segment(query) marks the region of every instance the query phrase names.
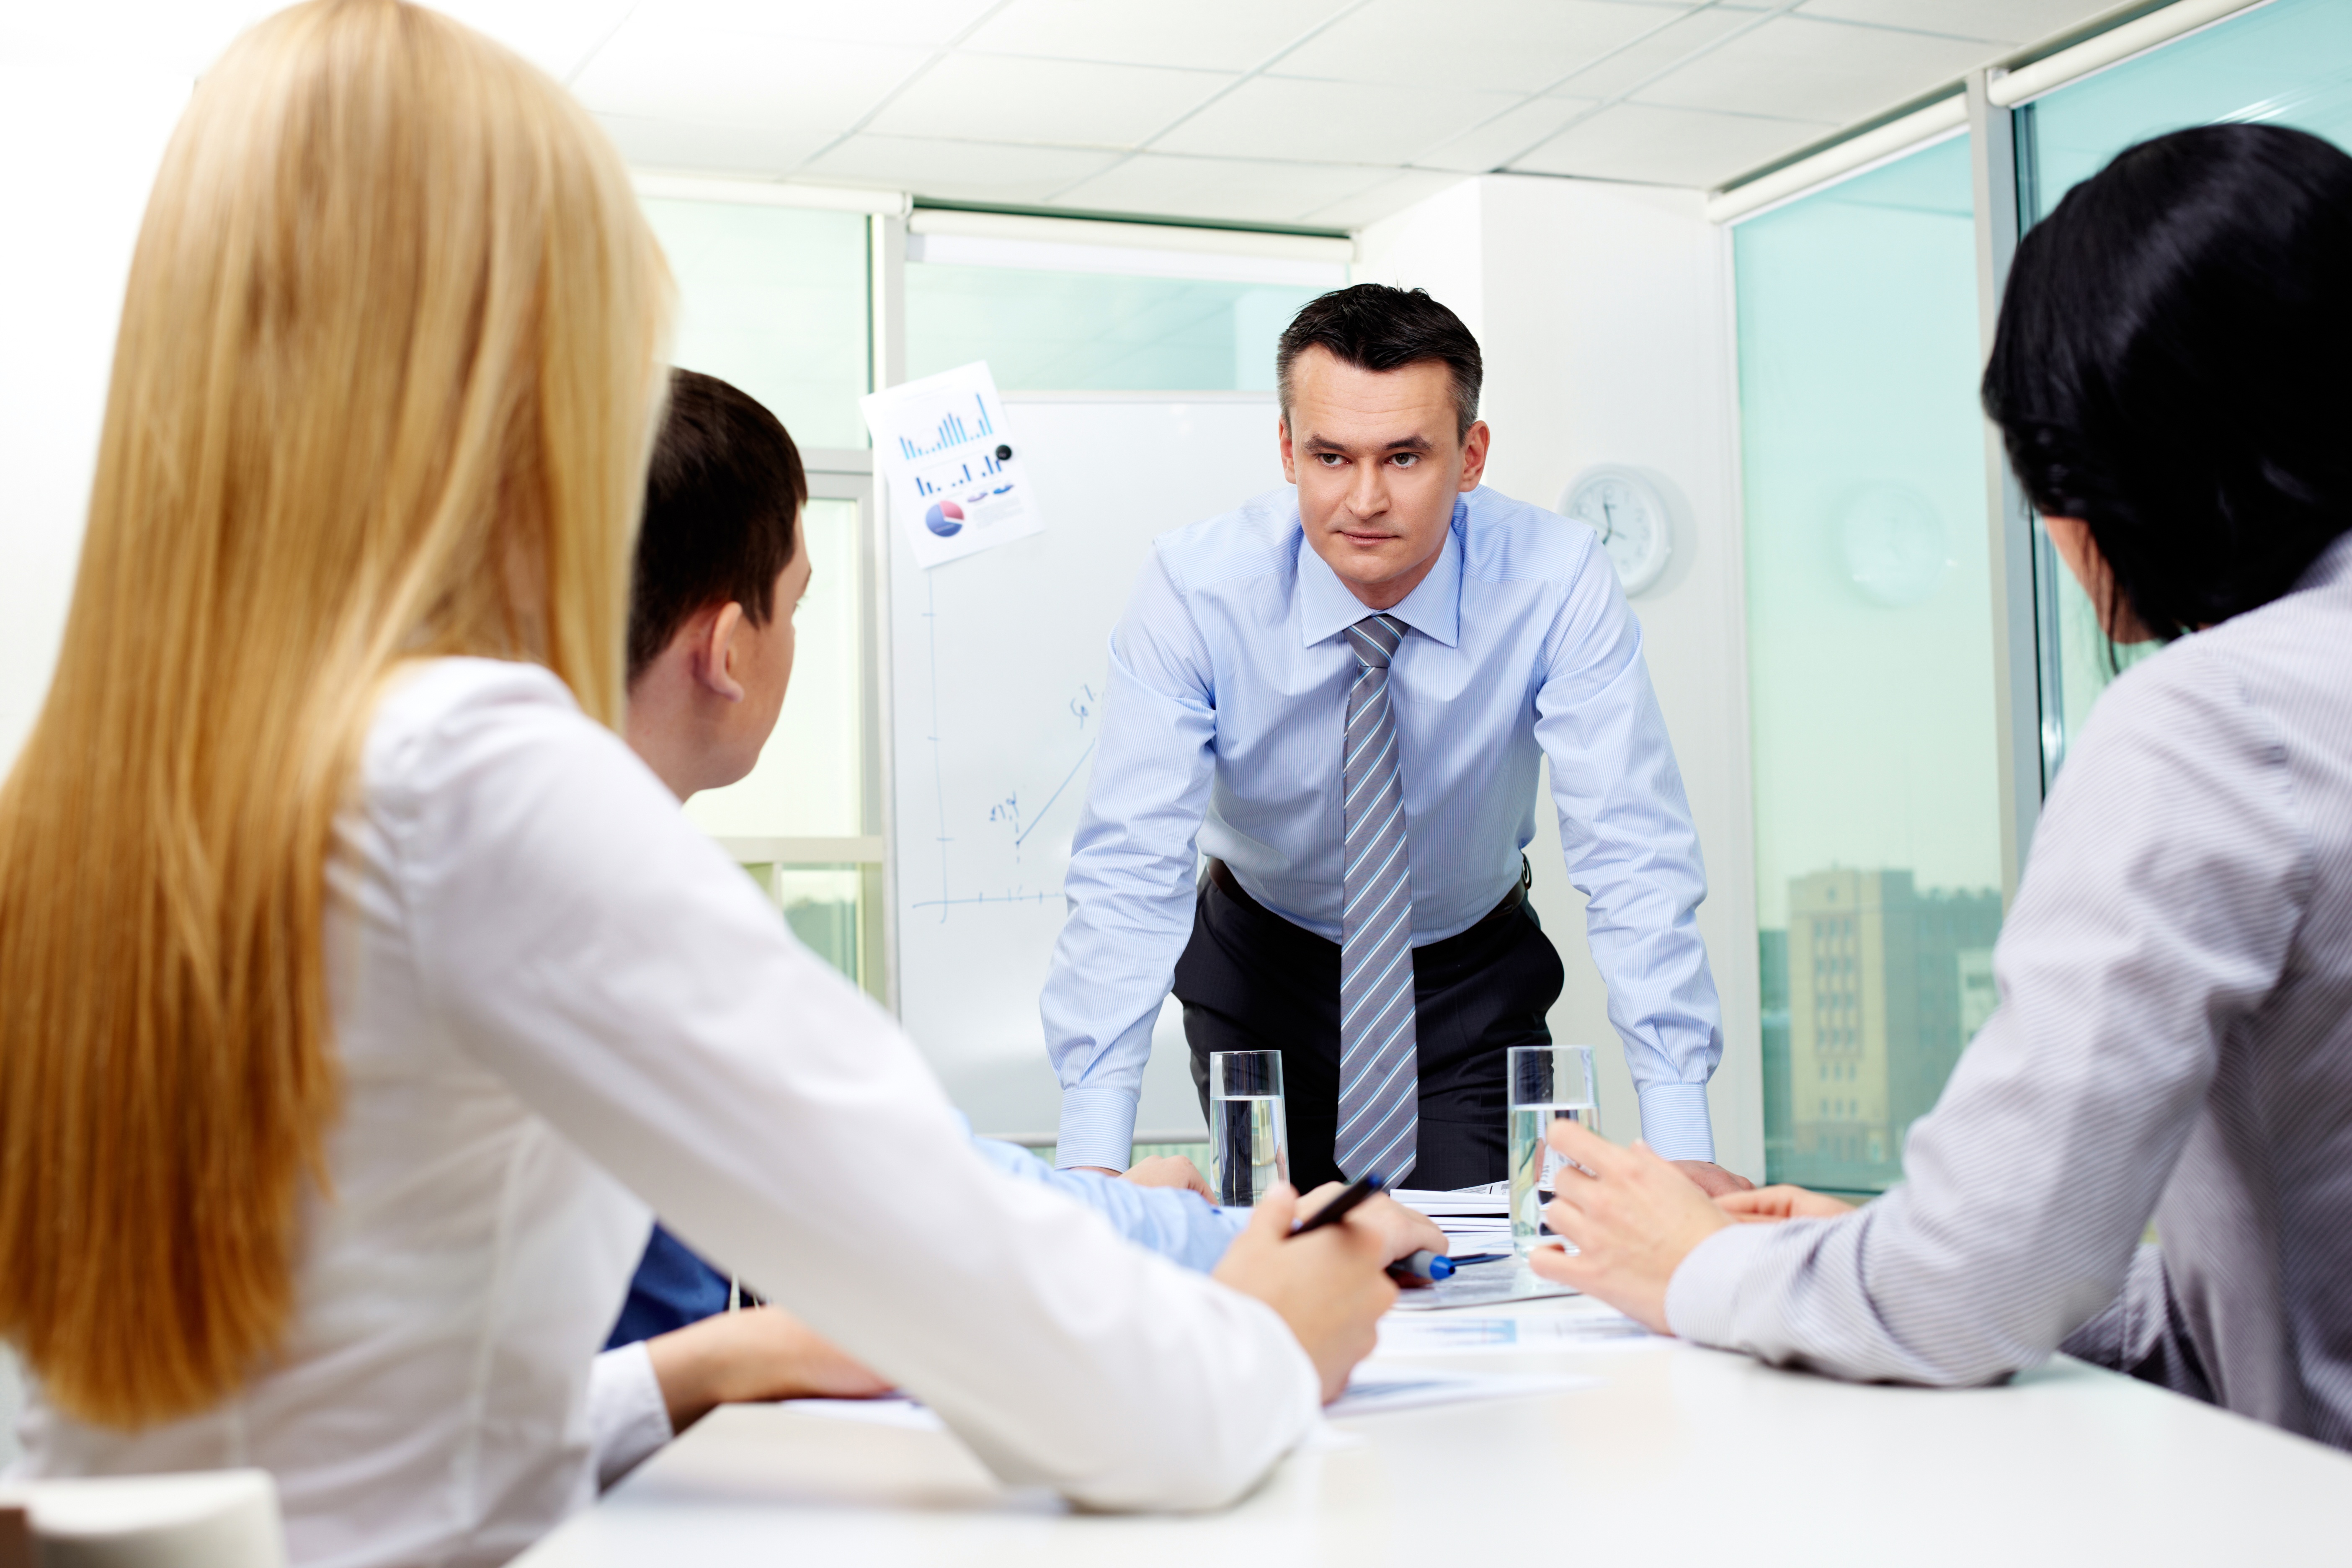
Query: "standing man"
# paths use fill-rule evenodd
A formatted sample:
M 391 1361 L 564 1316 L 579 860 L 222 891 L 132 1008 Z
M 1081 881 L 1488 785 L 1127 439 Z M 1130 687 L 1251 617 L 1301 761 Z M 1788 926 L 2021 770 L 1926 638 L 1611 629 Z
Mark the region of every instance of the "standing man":
M 1641 631 L 1591 530 L 1480 487 L 1491 434 L 1476 415 L 1483 368 L 1477 342 L 1453 313 L 1423 292 L 1365 283 L 1313 300 L 1284 331 L 1277 352 L 1283 470 L 1295 487 L 1160 539 L 1113 638 L 1105 729 L 1066 885 L 1071 907 L 1041 1002 L 1049 1051 L 1064 1088 L 1058 1163 L 1111 1173 L 1126 1165 L 1153 1024 L 1173 981 L 1204 1102 L 1210 1052 L 1282 1050 L 1295 1184 L 1372 1173 L 1441 1190 L 1505 1176 L 1505 1049 L 1544 1042 L 1564 971 L 1525 900 L 1539 760 L 1549 758 L 1569 874 L 1589 899 L 1588 932 L 1640 1097 L 1643 1137 L 1711 1194 L 1749 1184 L 1716 1165 L 1704 1090 L 1721 1048 L 1718 1003 L 1695 919 L 1705 879 L 1685 793 L 1641 654 Z M 1196 847 L 1210 858 L 1195 889 Z

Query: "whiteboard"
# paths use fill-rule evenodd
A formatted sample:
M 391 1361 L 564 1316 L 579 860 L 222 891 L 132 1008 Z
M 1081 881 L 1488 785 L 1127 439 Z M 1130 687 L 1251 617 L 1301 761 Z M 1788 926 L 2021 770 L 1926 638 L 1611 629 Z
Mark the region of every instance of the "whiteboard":
M 1024 459 L 1045 521 L 1044 532 L 925 571 L 916 564 L 898 519 L 888 521 L 891 899 L 900 1019 L 982 1132 L 1049 1136 L 1059 1122 L 1059 1086 L 1045 1058 L 1037 1002 L 1065 913 L 1063 877 L 1090 778 L 1110 636 L 1157 535 L 1224 511 L 1282 483 L 1273 395 L 1006 394 L 1007 437 Z M 1202 1123 L 1175 1004 L 1163 1008 L 1138 1121 L 1139 1132 L 1196 1132 Z

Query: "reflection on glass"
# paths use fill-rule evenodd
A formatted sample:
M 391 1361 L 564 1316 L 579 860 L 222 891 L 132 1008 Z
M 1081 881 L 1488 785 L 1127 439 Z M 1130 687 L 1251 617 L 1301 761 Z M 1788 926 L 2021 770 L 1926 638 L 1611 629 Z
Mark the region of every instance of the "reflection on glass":
M 1956 137 L 1747 222 L 1735 231 L 1769 1176 L 1843 1190 L 1879 1190 L 1896 1178 L 1907 1127 L 1932 1104 L 1960 1047 L 1989 1010 L 1989 953 L 2000 924 L 2000 856 L 1990 607 L 1971 188 L 1967 141 Z
M 908 374 L 916 378 L 984 358 L 1000 388 L 1036 390 L 1263 390 L 1274 387 L 1274 349 L 1282 328 L 1319 289 L 1220 280 L 1019 269 L 911 261 L 906 268 Z
M 2042 97 L 2026 110 L 2018 135 L 2021 218 L 2028 226 L 2053 212 L 2066 192 L 2135 142 L 2185 126 L 2227 121 L 2278 123 L 2305 130 L 2352 148 L 2352 7 L 2338 0 L 2274 0 Z M 2044 543 L 2037 579 L 2042 628 L 2056 641 L 2055 657 L 2042 659 L 2045 778 L 2053 778 L 2070 738 L 2076 734 L 2115 672 L 2093 606 Z M 2148 646 L 2116 649 L 2121 668 L 2154 650 Z
M 860 834 L 862 729 L 860 690 L 857 507 L 854 501 L 815 498 L 803 510 L 803 536 L 813 562 L 809 586 L 794 617 L 794 659 L 789 691 L 776 727 L 751 773 L 735 784 L 697 794 L 687 805 L 688 818 L 714 837 L 842 837 Z
M 856 400 L 868 389 L 868 280 L 866 220 L 857 214 L 646 197 L 642 204 L 676 278 L 678 296 L 672 363 L 730 381 L 772 410 L 803 447 L 862 447 L 867 444 Z

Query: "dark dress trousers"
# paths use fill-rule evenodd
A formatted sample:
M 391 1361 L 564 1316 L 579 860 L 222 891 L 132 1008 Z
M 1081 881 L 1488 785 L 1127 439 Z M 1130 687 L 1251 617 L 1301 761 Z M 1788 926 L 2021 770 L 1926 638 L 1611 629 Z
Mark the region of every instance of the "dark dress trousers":
M 1204 1118 L 1208 1111 L 1208 1058 L 1213 1051 L 1281 1051 L 1293 1184 L 1303 1193 L 1341 1176 L 1334 1160 L 1339 1074 L 1340 946 L 1263 908 L 1214 861 L 1200 887 L 1192 933 L 1173 973 Z M 1565 984 L 1562 963 L 1525 898 L 1525 863 L 1520 882 L 1496 910 L 1465 931 L 1413 951 L 1419 1087 L 1416 1165 L 1397 1184 L 1440 1190 L 1496 1182 L 1507 1176 L 1505 1054 L 1508 1047 L 1549 1044 L 1546 1015 Z

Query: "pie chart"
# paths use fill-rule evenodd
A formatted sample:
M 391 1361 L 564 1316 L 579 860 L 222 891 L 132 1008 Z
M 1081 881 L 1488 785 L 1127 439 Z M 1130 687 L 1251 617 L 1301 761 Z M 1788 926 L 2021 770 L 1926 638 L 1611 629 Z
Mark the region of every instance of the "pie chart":
M 929 530 L 936 535 L 950 538 L 959 532 L 963 525 L 964 514 L 961 507 L 953 501 L 942 500 L 930 506 L 926 512 L 924 521 Z

